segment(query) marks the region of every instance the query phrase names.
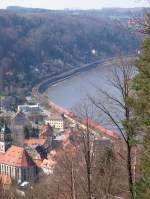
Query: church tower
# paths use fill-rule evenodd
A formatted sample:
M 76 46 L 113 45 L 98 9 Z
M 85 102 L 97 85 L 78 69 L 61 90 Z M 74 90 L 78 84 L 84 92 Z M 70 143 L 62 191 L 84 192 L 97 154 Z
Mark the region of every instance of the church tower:
M 0 134 L 0 152 L 5 153 L 7 150 L 11 145 L 12 144 L 11 131 L 7 126 L 5 123 L 2 129 L 1 127 Z

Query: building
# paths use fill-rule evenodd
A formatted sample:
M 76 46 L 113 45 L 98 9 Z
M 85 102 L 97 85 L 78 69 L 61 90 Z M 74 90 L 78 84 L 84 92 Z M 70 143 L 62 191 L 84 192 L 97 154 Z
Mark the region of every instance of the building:
M 11 146 L 5 153 L 0 155 L 0 171 L 1 175 L 7 175 L 11 177 L 12 179 L 18 183 L 20 183 L 24 181 L 28 181 L 30 182 L 34 181 L 37 177 L 38 171 L 38 169 L 36 165 L 32 160 L 32 159 L 28 154 L 24 148 L 16 146 Z
M 40 110 L 39 105 L 40 104 L 35 104 L 37 105 L 19 105 L 18 108 L 18 112 L 28 113 L 32 113 L 37 112 Z
M 28 119 L 25 114 L 21 112 L 17 112 L 13 118 L 12 117 L 11 124 L 12 137 L 14 141 L 14 142 L 21 146 L 23 146 L 24 140 L 24 128 L 28 126 L 29 126 L 30 123 Z
M 0 152 L 5 153 L 7 150 L 11 145 L 12 144 L 11 131 L 7 126 L 6 123 L 2 129 L 1 128 L 0 135 Z
M 52 147 L 53 135 L 53 131 L 52 127 L 48 124 L 47 125 L 43 125 L 39 127 L 39 137 L 37 138 L 24 139 L 24 147 L 27 149 L 36 149 L 38 147 L 42 147 L 40 148 L 46 151 L 50 148 Z
M 24 148 L 12 145 L 11 144 L 11 134 L 10 129 L 7 128 L 9 127 L 4 126 L 0 132 L 0 142 L 1 146 L 0 151 L 0 175 L 3 176 L 7 176 L 14 180 L 15 182 L 20 183 L 26 181 L 32 182 L 33 181 L 37 178 L 38 174 L 38 168 L 34 161 L 32 159 Z
M 49 119 L 44 122 L 47 124 L 49 124 L 56 129 L 60 130 L 61 131 L 65 130 L 64 129 L 64 120 L 62 116 L 60 115 L 52 115 L 48 118 Z
M 39 130 L 39 139 L 42 139 L 46 140 L 45 144 L 44 144 L 46 148 L 47 148 L 51 147 L 53 138 L 53 129 L 49 123 L 45 125 L 42 125 Z

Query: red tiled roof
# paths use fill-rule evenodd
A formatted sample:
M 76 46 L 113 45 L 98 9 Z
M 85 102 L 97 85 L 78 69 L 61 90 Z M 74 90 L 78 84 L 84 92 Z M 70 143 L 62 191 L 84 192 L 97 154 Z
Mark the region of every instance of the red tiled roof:
M 4 154 L 5 153 L 0 152 L 0 160 L 3 158 Z
M 40 128 L 40 132 L 39 137 L 42 138 L 46 138 L 48 136 L 52 136 L 53 135 L 53 131 L 52 127 L 48 124 L 44 125 L 43 124 Z
M 35 145 L 44 145 L 46 141 L 46 139 L 40 139 L 36 138 L 38 139 L 26 139 L 24 140 L 24 144 L 28 146 Z
M 0 157 L 0 163 L 1 163 L 12 166 L 19 167 L 30 167 L 35 166 L 35 164 L 24 148 L 16 146 L 12 145 L 14 146 L 12 146 L 6 151 L 4 155 Z

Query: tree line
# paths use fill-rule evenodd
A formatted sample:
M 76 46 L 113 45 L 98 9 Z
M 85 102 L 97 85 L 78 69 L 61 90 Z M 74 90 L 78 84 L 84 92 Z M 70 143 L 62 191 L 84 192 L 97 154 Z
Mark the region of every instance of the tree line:
M 126 28 L 115 23 L 113 19 L 110 18 L 97 16 L 96 11 L 92 15 L 82 14 L 82 11 L 77 15 L 64 11 L 57 12 L 35 13 L 31 12 L 23 13 L 16 13 L 10 10 L 0 10 L 0 60 L 1 80 L 3 77 L 3 85 L 9 88 L 10 81 L 14 88 L 18 85 L 22 88 L 28 87 L 28 83 L 38 79 L 49 73 L 49 74 L 60 73 L 74 67 L 76 67 L 83 63 L 89 62 L 106 57 L 116 56 L 120 51 L 125 54 L 134 53 L 139 46 L 141 39 L 136 34 L 126 30 Z M 96 53 L 92 53 L 93 48 Z

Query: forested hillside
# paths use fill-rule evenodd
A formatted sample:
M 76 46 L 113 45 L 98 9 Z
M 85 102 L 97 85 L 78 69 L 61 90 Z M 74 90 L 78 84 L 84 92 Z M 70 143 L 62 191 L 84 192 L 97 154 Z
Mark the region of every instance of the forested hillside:
M 136 52 L 140 44 L 140 40 L 138 36 L 128 31 L 126 22 L 122 20 L 123 26 L 117 23 L 109 17 L 98 15 L 98 11 L 87 11 L 72 12 L 70 11 L 53 11 L 33 9 L 24 9 L 10 8 L 7 10 L 0 10 L 0 65 L 1 73 L 3 77 L 6 75 L 1 85 L 7 85 L 8 87 L 10 81 L 15 82 L 21 82 L 20 86 L 24 87 L 31 82 L 49 73 L 53 74 L 61 72 L 80 65 L 81 63 L 85 63 L 102 58 L 115 56 L 120 53 L 129 54 Z M 92 54 L 92 49 L 96 49 L 96 54 Z

